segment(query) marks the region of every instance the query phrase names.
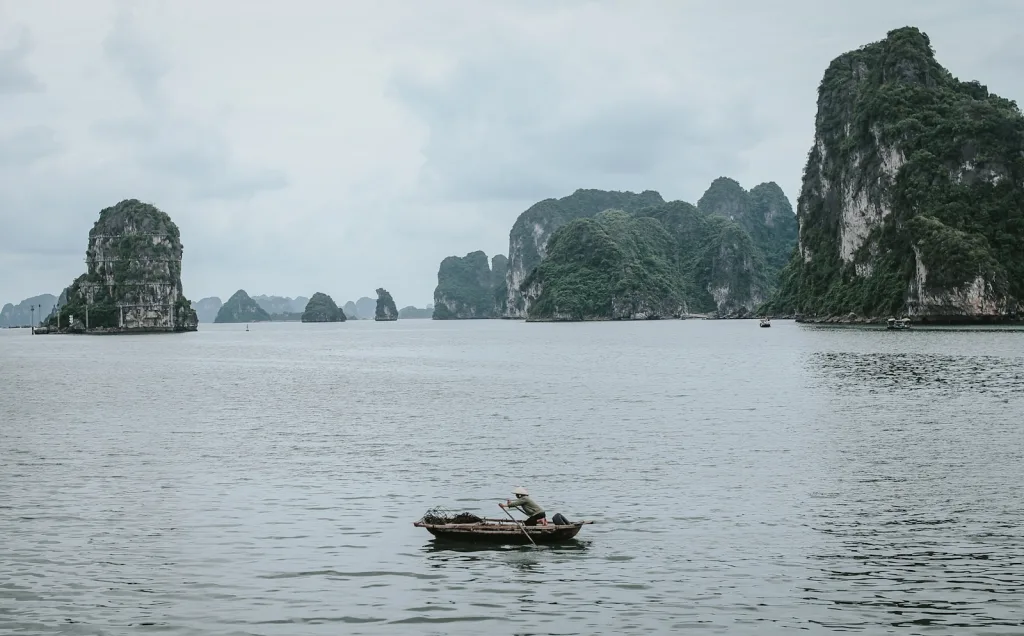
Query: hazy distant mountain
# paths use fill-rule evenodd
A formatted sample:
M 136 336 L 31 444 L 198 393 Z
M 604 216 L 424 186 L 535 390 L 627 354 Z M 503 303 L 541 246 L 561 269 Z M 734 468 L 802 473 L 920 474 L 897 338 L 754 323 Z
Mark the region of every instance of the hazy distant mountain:
M 347 301 L 342 309 L 348 320 L 359 320 L 360 318 L 358 314 L 357 307 L 353 301 Z
M 22 301 L 17 305 L 5 304 L 0 312 L 0 327 L 10 327 L 31 326 L 34 320 L 37 326 L 42 318 L 50 314 L 57 302 L 57 297 L 51 294 L 44 294 L 29 298 Z
M 398 315 L 399 319 L 431 319 L 433 312 L 433 308 L 432 306 L 425 309 L 418 308 L 414 306 L 408 306 L 399 310 Z
M 196 312 L 200 323 L 213 323 L 222 305 L 222 300 L 218 297 L 208 297 L 191 303 L 192 307 Z
M 297 313 L 301 314 L 304 311 L 309 298 L 301 296 L 295 298 L 275 296 L 258 295 L 251 298 L 270 315 L 278 314 Z
M 375 318 L 376 308 L 377 303 L 376 299 L 372 299 L 367 297 L 361 297 L 355 302 L 358 318 L 364 320 L 371 320 Z

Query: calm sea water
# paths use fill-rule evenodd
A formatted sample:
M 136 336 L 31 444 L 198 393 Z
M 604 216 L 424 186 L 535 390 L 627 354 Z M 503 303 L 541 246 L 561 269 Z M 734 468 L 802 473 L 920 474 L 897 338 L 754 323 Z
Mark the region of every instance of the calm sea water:
M 759 634 L 847 631 L 875 634 L 1024 634 L 1024 331 L 826 328 L 781 321 L 764 330 L 751 320 L 557 325 L 499 321 L 461 322 L 402 321 L 334 324 L 203 325 L 199 334 L 126 337 L 32 337 L 24 330 L 0 331 L 0 633 L 7 634 L 533 634 L 663 634 L 698 628 L 704 633 Z M 573 544 L 557 548 L 448 549 L 411 524 L 433 505 L 500 517 L 496 504 L 522 483 L 550 513 L 595 520 Z

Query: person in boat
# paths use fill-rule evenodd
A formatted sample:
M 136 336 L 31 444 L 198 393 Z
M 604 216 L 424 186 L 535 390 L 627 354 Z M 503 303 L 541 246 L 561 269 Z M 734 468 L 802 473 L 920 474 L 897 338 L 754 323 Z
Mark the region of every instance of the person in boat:
M 506 509 L 516 507 L 529 517 L 522 523 L 526 526 L 547 525 L 546 513 L 543 508 L 532 499 L 525 488 L 520 486 L 515 488 L 512 493 L 516 495 L 516 500 L 508 500 L 504 503 L 499 503 L 499 506 Z

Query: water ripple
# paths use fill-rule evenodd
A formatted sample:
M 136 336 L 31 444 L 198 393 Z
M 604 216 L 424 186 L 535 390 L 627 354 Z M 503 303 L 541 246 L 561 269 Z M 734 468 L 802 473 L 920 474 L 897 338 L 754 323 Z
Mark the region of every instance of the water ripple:
M 577 326 L 495 321 L 460 323 L 401 321 L 395 324 L 257 325 L 248 334 L 232 325 L 205 326 L 197 335 L 118 338 L 33 338 L 19 329 L 0 334 L 0 634 L 261 634 L 661 634 L 685 630 L 730 634 L 848 631 L 911 634 L 1024 634 L 1024 434 L 1024 334 L 1018 331 L 825 329 L 779 321 L 766 331 L 749 321 L 671 321 Z M 410 523 L 434 504 L 496 517 L 498 503 L 520 482 L 529 485 L 549 511 L 597 521 L 566 546 L 484 548 L 439 544 Z

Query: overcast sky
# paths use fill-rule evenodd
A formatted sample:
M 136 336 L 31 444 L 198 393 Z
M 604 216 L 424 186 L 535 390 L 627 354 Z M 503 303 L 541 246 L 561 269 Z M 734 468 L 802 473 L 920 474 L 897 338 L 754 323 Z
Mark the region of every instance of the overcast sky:
M 622 0 L 494 1 L 192 0 L 125 2 L 98 0 L 0 0 L 0 304 L 60 290 L 83 271 L 87 236 L 101 209 L 128 197 L 155 203 L 178 223 L 184 245 L 184 291 L 191 300 L 246 289 L 250 294 L 305 295 L 324 290 L 340 302 L 389 288 L 399 306 L 430 303 L 440 259 L 477 250 L 506 254 L 509 229 L 519 213 L 541 198 L 566 196 L 578 188 L 657 190 L 666 198 L 695 202 L 716 176 L 732 176 L 747 187 L 776 180 L 794 203 L 813 130 L 817 84 L 831 58 L 909 24 L 928 32 L 940 62 L 962 79 L 978 79 L 997 93 L 1024 104 L 1024 3 L 1019 0 L 835 0 L 750 1 Z

